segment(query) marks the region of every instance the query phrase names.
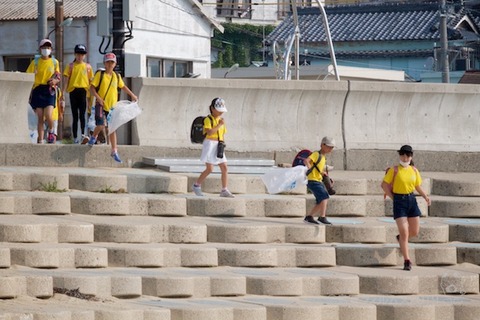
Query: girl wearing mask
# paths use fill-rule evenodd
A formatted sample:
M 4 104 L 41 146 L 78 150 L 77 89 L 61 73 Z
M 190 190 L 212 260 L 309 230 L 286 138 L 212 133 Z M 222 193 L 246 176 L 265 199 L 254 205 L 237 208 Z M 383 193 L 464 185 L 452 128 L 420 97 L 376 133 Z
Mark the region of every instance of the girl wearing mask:
M 399 233 L 396 237 L 400 245 L 400 249 L 404 260 L 404 270 L 410 271 L 412 267 L 408 247 L 408 241 L 410 237 L 414 237 L 418 235 L 420 227 L 420 223 L 419 218 L 421 214 L 414 193 L 415 189 L 424 199 L 430 207 L 431 200 L 421 187 L 422 181 L 419 171 L 413 165 L 412 156 L 413 158 L 413 150 L 411 146 L 407 145 L 403 145 L 398 151 L 399 155 L 399 166 L 389 168 L 383 180 L 381 186 L 387 196 L 393 200 L 393 211 L 394 217 Z
M 43 143 L 44 135 L 44 119 L 47 121 L 48 129 L 47 143 L 55 143 L 56 138 L 54 132 L 54 123 L 52 115 L 56 104 L 56 87 L 60 81 L 60 74 L 59 63 L 55 58 L 51 56 L 52 50 L 52 42 L 48 39 L 42 39 L 39 44 L 39 48 L 41 55 L 34 58 L 27 69 L 26 73 L 34 73 L 35 76 L 30 99 L 30 104 L 37 116 L 38 122 L 37 128 L 38 132 L 38 143 Z

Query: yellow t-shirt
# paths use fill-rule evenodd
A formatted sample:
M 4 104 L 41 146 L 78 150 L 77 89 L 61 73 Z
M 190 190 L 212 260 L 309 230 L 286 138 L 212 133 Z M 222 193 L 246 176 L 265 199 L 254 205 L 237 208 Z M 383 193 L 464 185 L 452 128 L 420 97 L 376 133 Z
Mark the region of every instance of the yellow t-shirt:
M 75 62 L 67 65 L 64 71 L 64 76 L 69 78 L 68 83 L 67 92 L 72 92 L 76 88 L 85 88 L 89 93 L 90 89 L 90 82 L 93 77 L 93 73 L 92 68 L 83 62 L 81 63 Z M 72 71 L 70 71 L 70 65 L 72 65 Z
M 44 59 L 40 57 L 37 60 L 37 67 L 35 71 L 35 59 L 31 61 L 29 66 L 26 71 L 28 73 L 35 73 L 33 88 L 34 88 L 40 85 L 47 85 L 48 80 L 57 72 L 60 73 L 59 65 L 58 60 L 55 59 L 55 64 L 53 58 Z
M 317 165 L 318 171 L 315 167 L 307 177 L 308 180 L 315 181 L 319 181 L 319 182 L 323 180 L 322 174 L 326 163 L 326 159 L 323 155 L 322 157 L 318 164 Z M 319 157 L 320 156 L 321 156 L 319 151 L 315 151 L 307 158 L 311 160 L 312 164 L 312 167 L 318 161 Z
M 122 77 L 115 72 L 109 75 L 105 72 L 103 72 L 103 78 L 102 82 L 98 91 L 98 95 L 103 98 L 104 102 L 103 110 L 109 112 L 112 107 L 118 102 L 118 93 L 117 89 L 120 89 L 124 87 L 124 83 Z M 96 87 L 98 86 L 102 73 L 102 72 L 97 72 L 94 77 L 93 82 L 92 80 L 91 86 Z
M 413 193 L 416 187 L 421 185 L 422 181 L 419 171 L 415 169 L 412 166 L 404 167 L 399 164 L 397 173 L 394 180 L 392 189 L 393 193 L 400 194 L 408 194 Z M 392 183 L 393 178 L 394 174 L 394 167 L 389 168 L 389 169 L 384 177 L 383 181 L 388 184 Z
M 204 118 L 204 131 L 205 135 L 207 131 L 212 128 L 218 125 L 219 120 L 221 119 L 220 117 L 216 118 L 212 115 L 210 115 Z M 226 127 L 225 125 L 222 125 L 218 130 L 217 132 L 211 135 L 207 135 L 206 138 L 207 139 L 224 141 L 224 136 L 227 132 Z M 213 118 L 213 122 L 212 124 L 212 120 Z

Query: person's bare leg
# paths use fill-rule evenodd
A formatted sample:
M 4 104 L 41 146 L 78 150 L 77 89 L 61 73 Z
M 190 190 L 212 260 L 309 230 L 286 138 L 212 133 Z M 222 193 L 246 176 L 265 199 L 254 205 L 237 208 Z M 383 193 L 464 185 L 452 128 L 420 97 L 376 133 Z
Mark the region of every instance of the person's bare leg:
M 206 164 L 206 168 L 201 174 L 197 180 L 195 184 L 200 186 L 207 177 L 213 170 L 213 164 L 207 163 Z
M 309 214 L 310 215 L 316 217 L 314 216 L 325 217 L 326 215 L 326 211 L 327 207 L 328 199 L 325 199 L 318 204 L 313 207 Z
M 36 107 L 35 112 L 37 116 L 37 127 L 38 135 L 37 142 L 40 143 L 43 141 L 44 137 L 44 110 L 41 108 L 37 108 Z
M 228 185 L 228 168 L 226 163 L 221 163 L 219 165 L 221 172 L 221 177 L 222 189 L 226 189 Z
M 44 110 L 44 114 L 48 127 L 48 132 L 52 132 L 53 130 L 54 123 L 53 116 L 53 106 L 47 106 Z
M 402 218 L 398 218 L 394 221 L 396 222 L 399 233 L 399 239 L 400 250 L 404 260 L 410 260 L 408 249 L 409 229 L 409 223 L 407 219 L 408 218 L 403 217 Z

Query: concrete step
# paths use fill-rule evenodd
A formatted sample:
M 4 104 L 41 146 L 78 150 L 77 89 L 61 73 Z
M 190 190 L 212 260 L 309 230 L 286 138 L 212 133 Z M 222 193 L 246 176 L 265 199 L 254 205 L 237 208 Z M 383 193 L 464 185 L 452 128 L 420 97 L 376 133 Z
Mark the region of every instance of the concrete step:
M 150 166 L 154 166 L 159 169 L 167 172 L 176 173 L 202 173 L 205 169 L 205 164 L 197 158 L 163 158 L 143 157 L 143 163 Z M 229 173 L 236 174 L 263 174 L 265 173 L 275 166 L 275 161 L 270 159 L 229 159 L 228 162 Z M 219 167 L 215 165 L 213 173 L 219 173 L 220 171 Z
M 119 267 L 147 267 L 151 268 L 172 267 L 214 267 L 219 266 L 268 268 L 289 267 L 316 267 L 353 266 L 360 267 L 369 266 L 401 266 L 403 261 L 397 244 L 366 244 L 344 243 L 319 245 L 291 244 L 251 244 L 215 243 L 211 242 L 203 244 L 176 244 L 170 243 L 156 244 L 152 243 L 144 244 L 108 243 L 98 242 L 94 244 L 36 244 L 2 243 L 0 250 L 0 268 L 9 268 L 17 265 L 35 268 L 96 268 Z M 475 244 L 462 243 L 448 244 L 424 244 L 412 243 L 409 248 L 413 263 L 420 266 L 446 266 L 461 263 L 477 263 L 480 252 L 480 247 Z
M 137 298 L 143 296 L 152 296 L 162 298 L 198 298 L 243 296 L 248 295 L 285 297 L 298 296 L 345 296 L 362 294 L 395 295 L 479 294 L 479 274 L 471 272 L 445 268 L 415 266 L 412 272 L 406 272 L 399 267 L 389 268 L 365 268 L 338 266 L 327 268 L 255 268 L 233 267 L 197 268 L 127 268 L 83 269 L 34 269 L 23 267 L 7 270 L 0 270 L 2 288 L 1 297 L 6 298 L 15 298 L 21 295 L 47 298 L 53 296 L 53 288 L 72 290 L 78 289 L 81 293 L 102 299 L 117 298 Z
M 223 320 L 227 319 L 238 320 L 250 319 L 261 320 L 271 320 L 275 319 L 294 320 L 303 319 L 307 320 L 330 319 L 353 320 L 405 320 L 410 319 L 441 320 L 460 320 L 475 319 L 480 311 L 479 300 L 474 296 L 431 295 L 413 296 L 393 296 L 361 295 L 337 297 L 317 296 L 287 297 L 270 297 L 251 295 L 235 297 L 169 299 L 150 297 L 143 297 L 126 300 L 113 298 L 106 301 L 91 301 L 67 296 L 63 294 L 57 294 L 49 299 L 39 299 L 23 296 L 14 300 L 15 304 L 10 300 L 0 300 L 0 319 L 50 319 L 69 320 L 73 319 L 92 320 L 125 320 L 129 319 L 142 320 L 182 320 L 186 319 L 207 320 Z
M 100 242 L 123 243 L 204 243 L 208 242 L 227 243 L 374 243 L 396 243 L 396 226 L 393 219 L 384 217 L 358 218 L 330 218 L 332 225 L 320 225 L 304 224 L 303 217 L 293 218 L 259 217 L 239 217 L 234 219 L 225 217 L 168 217 L 146 216 L 116 216 L 72 214 L 60 216 L 18 215 L 3 215 L 0 224 L 0 241 L 12 243 L 83 243 Z M 445 243 L 449 241 L 476 242 L 479 224 L 465 219 L 433 218 L 422 218 L 420 222 L 421 232 L 419 236 L 409 240 L 415 243 Z

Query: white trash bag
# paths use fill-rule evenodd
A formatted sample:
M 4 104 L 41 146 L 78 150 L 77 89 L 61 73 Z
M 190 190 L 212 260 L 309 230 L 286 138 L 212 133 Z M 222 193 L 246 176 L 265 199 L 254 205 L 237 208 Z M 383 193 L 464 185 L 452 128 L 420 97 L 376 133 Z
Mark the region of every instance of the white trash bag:
M 28 124 L 29 130 L 37 130 L 38 118 L 35 112 L 31 106 L 29 104 L 28 107 L 28 111 L 27 109 L 28 119 Z
M 121 100 L 115 104 L 113 108 L 110 110 L 109 117 L 107 118 L 109 130 L 109 134 L 117 130 L 119 127 L 137 117 L 141 112 L 141 110 L 137 102 L 133 102 L 125 100 Z
M 290 168 L 274 168 L 264 174 L 261 178 L 265 185 L 267 189 L 268 193 L 273 194 L 291 191 L 301 184 L 307 185 L 306 173 L 308 169 L 304 166 L 297 166 Z
M 87 120 L 87 127 L 88 131 L 94 131 L 96 127 L 95 116 L 95 106 L 92 106 L 89 118 Z

